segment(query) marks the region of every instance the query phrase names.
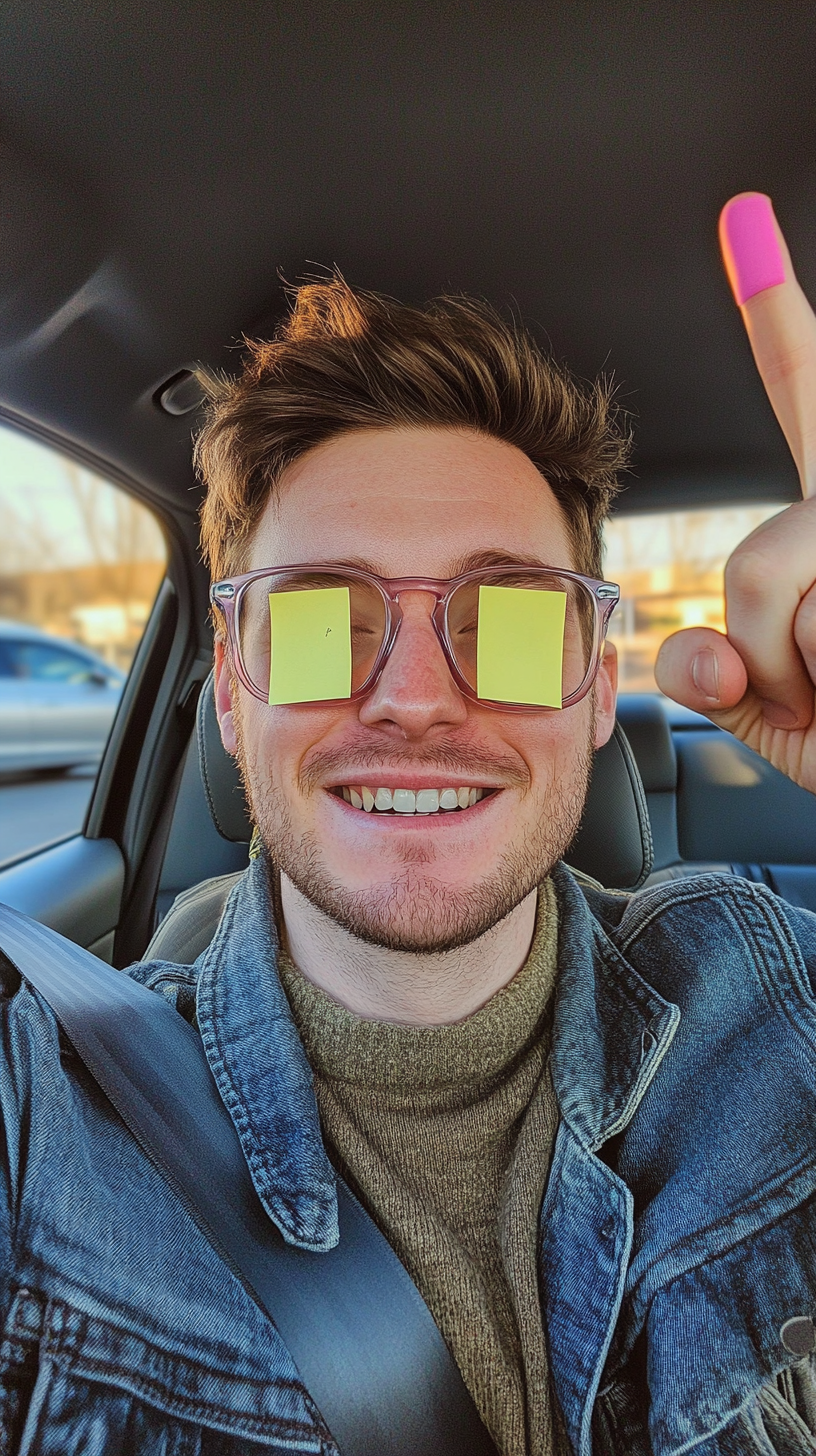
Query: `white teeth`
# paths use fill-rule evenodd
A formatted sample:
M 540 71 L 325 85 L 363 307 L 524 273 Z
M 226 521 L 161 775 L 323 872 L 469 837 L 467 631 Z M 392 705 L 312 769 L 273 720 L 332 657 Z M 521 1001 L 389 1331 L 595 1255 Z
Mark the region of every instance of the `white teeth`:
M 368 787 L 359 785 L 355 787 L 342 786 L 339 791 L 344 801 L 356 810 L 391 812 L 407 815 L 414 814 L 434 814 L 441 810 L 448 811 L 472 807 L 482 799 L 487 791 L 479 788 L 446 788 L 442 790 L 425 788 L 417 790 L 401 788 L 392 789 L 381 787 L 374 791 Z
M 419 814 L 424 814 L 436 812 L 439 808 L 440 798 L 438 790 L 430 789 L 424 789 L 416 792 L 416 800 L 415 811 Z

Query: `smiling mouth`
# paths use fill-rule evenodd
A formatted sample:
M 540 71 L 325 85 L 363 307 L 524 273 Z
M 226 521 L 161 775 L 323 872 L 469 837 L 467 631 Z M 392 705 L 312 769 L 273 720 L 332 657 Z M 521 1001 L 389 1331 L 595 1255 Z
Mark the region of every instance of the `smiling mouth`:
M 483 799 L 498 792 L 496 788 L 463 786 L 438 789 L 420 788 L 416 789 L 379 787 L 375 789 L 362 785 L 342 785 L 329 790 L 337 797 L 341 798 L 354 809 L 367 813 L 396 816 L 429 815 L 454 812 L 460 813 L 473 807 Z

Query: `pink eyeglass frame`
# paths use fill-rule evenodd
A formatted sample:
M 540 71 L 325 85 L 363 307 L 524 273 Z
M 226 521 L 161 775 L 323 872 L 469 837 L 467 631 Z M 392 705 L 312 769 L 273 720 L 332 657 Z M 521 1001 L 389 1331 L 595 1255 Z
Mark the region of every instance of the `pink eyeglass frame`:
M 579 688 L 563 701 L 561 710 L 575 704 L 585 696 L 594 682 L 599 669 L 611 614 L 620 597 L 620 588 L 614 583 L 596 580 L 562 568 L 509 562 L 504 566 L 477 568 L 451 579 L 436 579 L 420 577 L 384 578 L 358 568 L 310 563 L 277 568 L 262 568 L 213 583 L 210 589 L 210 602 L 223 620 L 235 674 L 248 692 L 261 701 L 268 702 L 268 695 L 254 685 L 245 668 L 238 639 L 237 624 L 244 595 L 252 583 L 265 577 L 285 578 L 311 574 L 332 575 L 373 585 L 379 591 L 385 606 L 386 624 L 382 643 L 366 681 L 346 698 L 326 701 L 356 701 L 368 695 L 376 685 L 396 640 L 403 617 L 399 602 L 400 592 L 419 591 L 435 595 L 436 603 L 431 618 L 435 632 L 456 685 L 465 697 L 482 706 L 504 712 L 544 712 L 560 710 L 530 704 L 506 703 L 480 698 L 459 670 L 448 632 L 448 606 L 455 590 L 474 579 L 489 585 L 490 577 L 502 577 L 514 571 L 558 577 L 579 583 L 588 590 L 594 607 L 592 648 L 587 673 Z

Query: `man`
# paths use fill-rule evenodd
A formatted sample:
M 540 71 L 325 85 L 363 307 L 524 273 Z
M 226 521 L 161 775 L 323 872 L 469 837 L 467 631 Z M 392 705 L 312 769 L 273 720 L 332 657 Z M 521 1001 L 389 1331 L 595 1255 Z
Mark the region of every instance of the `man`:
M 816 1101 L 816 919 L 751 886 L 704 877 L 628 899 L 579 882 L 559 863 L 580 821 L 593 752 L 614 729 L 615 656 L 602 642 L 612 600 L 601 574 L 601 529 L 627 449 L 604 390 L 581 388 L 485 309 L 459 300 L 413 311 L 334 282 L 303 288 L 278 339 L 253 346 L 241 380 L 218 387 L 196 457 L 208 487 L 202 538 L 214 579 L 216 702 L 225 748 L 238 756 L 257 830 L 257 855 L 231 897 L 212 946 L 192 968 L 146 962 L 132 972 L 196 1022 L 265 1209 L 290 1243 L 319 1252 L 337 1242 L 336 1168 L 361 1197 L 419 1286 L 501 1453 L 803 1453 L 814 1449 L 816 1385 L 806 1337 L 816 1306 L 811 1119 Z M 192 1227 L 180 1232 L 171 1197 L 71 1055 L 40 1000 L 10 975 L 4 1001 L 6 1170 L 0 1451 L 335 1451 L 282 1342 Z M 727 568 L 728 638 L 701 628 L 675 635 L 660 654 L 660 686 L 732 731 L 804 786 L 816 790 L 816 506 L 816 327 L 765 199 L 749 194 L 730 203 L 722 222 L 727 261 L 762 375 L 799 467 L 805 498 L 741 545 Z M 532 665 L 557 661 L 558 691 Z M 56 1123 L 62 1130 L 57 1167 L 46 1134 Z

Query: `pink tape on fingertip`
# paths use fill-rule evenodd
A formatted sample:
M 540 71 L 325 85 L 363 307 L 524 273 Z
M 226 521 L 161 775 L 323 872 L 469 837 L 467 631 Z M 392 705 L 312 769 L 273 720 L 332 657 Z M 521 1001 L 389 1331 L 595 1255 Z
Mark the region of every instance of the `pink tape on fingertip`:
M 770 198 L 761 193 L 750 193 L 735 198 L 725 206 L 720 217 L 720 239 L 727 274 L 737 303 L 741 306 L 756 294 L 785 281 L 785 266 L 776 231 L 772 206 Z

